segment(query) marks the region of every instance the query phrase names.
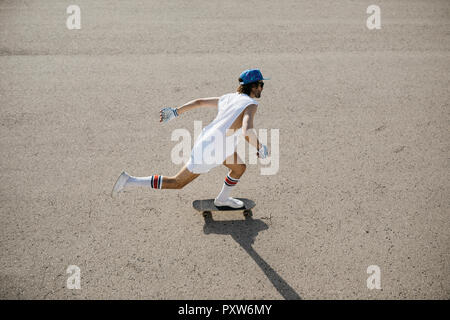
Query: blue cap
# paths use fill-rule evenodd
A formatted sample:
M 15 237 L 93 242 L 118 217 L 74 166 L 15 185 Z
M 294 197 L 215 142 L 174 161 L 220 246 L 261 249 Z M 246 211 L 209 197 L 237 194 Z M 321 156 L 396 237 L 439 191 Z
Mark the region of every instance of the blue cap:
M 239 77 L 243 81 L 239 83 L 242 84 L 246 84 L 255 82 L 263 80 L 268 80 L 271 78 L 263 78 L 262 74 L 259 69 L 250 69 L 242 72 Z

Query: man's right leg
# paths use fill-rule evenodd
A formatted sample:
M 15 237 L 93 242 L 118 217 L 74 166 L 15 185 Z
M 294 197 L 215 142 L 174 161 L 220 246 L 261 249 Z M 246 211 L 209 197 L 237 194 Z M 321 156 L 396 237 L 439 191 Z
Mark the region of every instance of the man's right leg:
M 199 176 L 201 174 L 197 174 L 193 173 L 187 169 L 187 165 L 185 165 L 175 176 L 169 177 L 164 177 L 162 188 L 165 189 L 180 189 L 191 182 Z
M 185 165 L 178 173 L 174 176 L 169 177 L 160 175 L 154 175 L 146 177 L 137 177 L 131 176 L 124 172 L 120 175 L 113 189 L 113 194 L 122 191 L 125 187 L 130 185 L 139 186 L 145 186 L 150 187 L 156 189 L 180 189 L 192 181 L 200 175 L 190 172 Z

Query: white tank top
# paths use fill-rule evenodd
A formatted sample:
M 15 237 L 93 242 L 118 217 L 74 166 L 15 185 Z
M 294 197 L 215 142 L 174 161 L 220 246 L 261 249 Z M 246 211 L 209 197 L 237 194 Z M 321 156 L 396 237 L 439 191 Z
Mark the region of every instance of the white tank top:
M 220 164 L 230 155 L 234 153 L 238 141 L 236 136 L 242 132 L 242 127 L 231 135 L 227 137 L 227 131 L 231 126 L 240 114 L 244 111 L 246 107 L 252 104 L 258 105 L 258 102 L 245 94 L 236 93 L 224 94 L 219 98 L 217 115 L 213 121 L 204 128 L 195 143 L 191 155 L 195 163 L 211 164 L 215 163 Z M 220 142 L 218 137 L 221 137 Z M 210 152 L 214 150 L 217 152 Z M 196 154 L 194 160 L 194 154 Z
M 245 94 L 233 93 L 229 93 L 231 94 L 226 94 L 220 97 L 218 104 L 218 113 L 215 119 L 207 126 L 202 130 L 206 132 L 218 130 L 225 134 L 226 129 L 230 128 L 231 126 L 237 118 L 245 109 L 248 105 L 253 104 L 258 105 L 258 102 Z

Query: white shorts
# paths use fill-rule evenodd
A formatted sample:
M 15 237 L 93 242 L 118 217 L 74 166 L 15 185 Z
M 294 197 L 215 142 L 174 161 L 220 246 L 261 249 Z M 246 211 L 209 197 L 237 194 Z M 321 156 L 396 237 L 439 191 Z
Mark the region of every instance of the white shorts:
M 193 173 L 199 174 L 208 172 L 212 169 L 223 164 L 226 158 L 232 155 L 236 150 L 237 145 L 239 141 L 239 135 L 241 131 L 240 129 L 228 137 L 218 136 L 222 138 L 214 139 L 212 134 L 201 135 L 195 143 L 188 161 L 186 165 L 188 170 Z

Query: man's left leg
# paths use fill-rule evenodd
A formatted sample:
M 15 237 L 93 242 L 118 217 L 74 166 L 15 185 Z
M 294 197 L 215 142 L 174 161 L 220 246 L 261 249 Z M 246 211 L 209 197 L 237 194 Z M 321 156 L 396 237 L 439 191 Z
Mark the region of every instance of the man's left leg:
M 229 173 L 226 177 L 221 191 L 217 197 L 216 197 L 214 202 L 216 206 L 229 206 L 234 208 L 238 208 L 243 207 L 244 203 L 237 199 L 230 197 L 230 193 L 239 181 L 240 178 L 244 173 L 246 169 L 246 166 L 239 157 L 236 152 L 227 158 L 223 163 L 226 167 L 230 169 Z

